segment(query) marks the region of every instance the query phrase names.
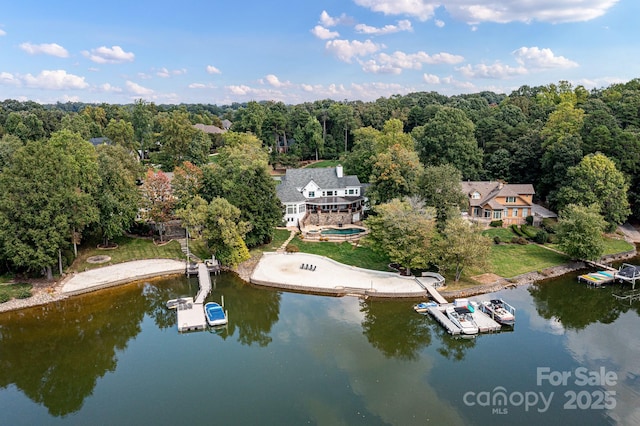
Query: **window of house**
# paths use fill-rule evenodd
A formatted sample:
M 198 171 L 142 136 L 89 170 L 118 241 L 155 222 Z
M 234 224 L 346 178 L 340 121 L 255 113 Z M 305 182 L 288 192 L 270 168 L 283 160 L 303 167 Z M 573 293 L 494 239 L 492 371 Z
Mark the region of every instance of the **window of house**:
M 522 211 L 522 217 L 526 217 L 529 216 L 529 209 L 527 208 L 523 208 Z
M 512 211 L 512 217 L 518 217 L 518 210 L 517 208 L 513 208 Z
M 289 206 L 291 205 L 287 206 L 287 214 L 294 214 L 295 212 L 295 206 Z
M 308 193 L 308 197 L 310 198 L 314 198 L 315 196 L 315 192 L 313 191 L 309 191 Z
M 326 191 L 326 196 L 332 196 L 334 195 L 334 191 Z
M 493 211 L 493 218 L 496 219 L 501 219 L 502 217 L 502 211 L 500 210 L 497 210 Z
M 349 189 L 348 192 L 349 196 L 350 195 L 356 194 L 355 193 L 354 189 Z
M 303 204 L 299 206 L 299 213 L 304 213 L 306 210 L 306 205 Z
M 516 197 L 506 197 L 506 202 L 509 203 L 515 203 L 516 201 Z
M 481 213 L 480 210 L 482 210 L 478 207 L 474 207 L 473 210 L 473 214 L 472 212 L 473 217 L 480 217 Z
M 487 218 L 491 218 L 492 211 L 490 210 L 484 210 L 484 217 Z
M 471 198 L 474 199 L 480 199 L 480 193 L 479 193 L 476 191 L 471 194 Z

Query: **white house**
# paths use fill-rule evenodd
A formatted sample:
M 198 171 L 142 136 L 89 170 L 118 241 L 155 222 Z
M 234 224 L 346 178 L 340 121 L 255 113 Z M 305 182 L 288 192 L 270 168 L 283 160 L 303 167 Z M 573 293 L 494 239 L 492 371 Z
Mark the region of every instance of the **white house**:
M 277 188 L 277 194 L 284 207 L 284 221 L 287 227 L 303 227 L 307 225 L 338 225 L 354 223 L 361 220 L 365 202 L 363 187 L 356 175 L 344 176 L 342 166 L 338 165 L 334 168 L 318 168 L 288 169 Z

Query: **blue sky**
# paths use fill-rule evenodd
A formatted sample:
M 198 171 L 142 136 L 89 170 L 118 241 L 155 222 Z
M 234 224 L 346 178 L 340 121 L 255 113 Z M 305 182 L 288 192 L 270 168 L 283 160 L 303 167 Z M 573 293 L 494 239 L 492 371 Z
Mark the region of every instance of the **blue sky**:
M 322 99 L 365 101 L 418 91 L 434 91 L 447 95 L 490 90 L 507 94 L 522 85 L 544 85 L 564 80 L 592 89 L 640 77 L 639 2 L 635 0 L 305 0 L 170 1 L 116 0 L 107 2 L 19 0 L 5 3 L 0 14 L 0 99 L 32 100 L 43 103 L 74 101 L 90 102 L 129 103 L 138 98 L 157 103 L 210 103 L 219 105 L 254 100 L 273 100 L 293 104 Z

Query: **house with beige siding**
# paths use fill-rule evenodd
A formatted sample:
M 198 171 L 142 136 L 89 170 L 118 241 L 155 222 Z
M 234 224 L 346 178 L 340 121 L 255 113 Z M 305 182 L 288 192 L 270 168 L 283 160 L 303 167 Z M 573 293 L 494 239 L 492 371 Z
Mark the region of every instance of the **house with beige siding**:
M 468 196 L 469 204 L 468 217 L 475 221 L 488 223 L 492 221 L 502 220 L 504 225 L 519 224 L 525 224 L 527 216 L 534 216 L 537 206 L 533 202 L 534 189 L 532 184 L 510 184 L 498 181 L 483 181 L 477 182 L 471 181 L 462 182 L 462 191 Z

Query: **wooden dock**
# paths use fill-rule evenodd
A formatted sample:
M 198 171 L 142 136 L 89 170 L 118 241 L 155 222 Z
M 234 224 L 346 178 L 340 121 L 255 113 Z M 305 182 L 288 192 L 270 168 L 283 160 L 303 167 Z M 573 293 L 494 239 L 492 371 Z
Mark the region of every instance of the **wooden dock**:
M 177 326 L 179 332 L 194 331 L 205 330 L 207 325 L 204 309 L 204 301 L 210 292 L 212 287 L 209 269 L 206 264 L 200 263 L 198 266 L 198 272 L 199 290 L 195 299 L 191 298 L 187 298 L 187 303 L 180 304 L 177 308 Z
M 501 325 L 490 317 L 490 316 L 480 310 L 481 309 L 476 308 L 472 315 L 472 316 L 478 327 L 479 332 L 483 333 L 500 331 Z
M 588 285 L 598 287 L 604 285 L 609 284 L 614 282 L 616 278 L 613 272 L 605 271 L 601 271 L 585 274 L 578 276 L 578 281 L 588 284 Z
M 445 312 L 447 307 L 453 306 L 453 304 L 448 303 L 442 304 L 436 307 L 431 307 L 427 308 L 427 312 L 446 329 L 449 334 L 458 335 L 462 333 L 462 330 L 448 318 Z M 501 325 L 491 318 L 485 313 L 476 308 L 472 314 L 473 319 L 478 327 L 479 333 L 496 332 L 501 329 Z

